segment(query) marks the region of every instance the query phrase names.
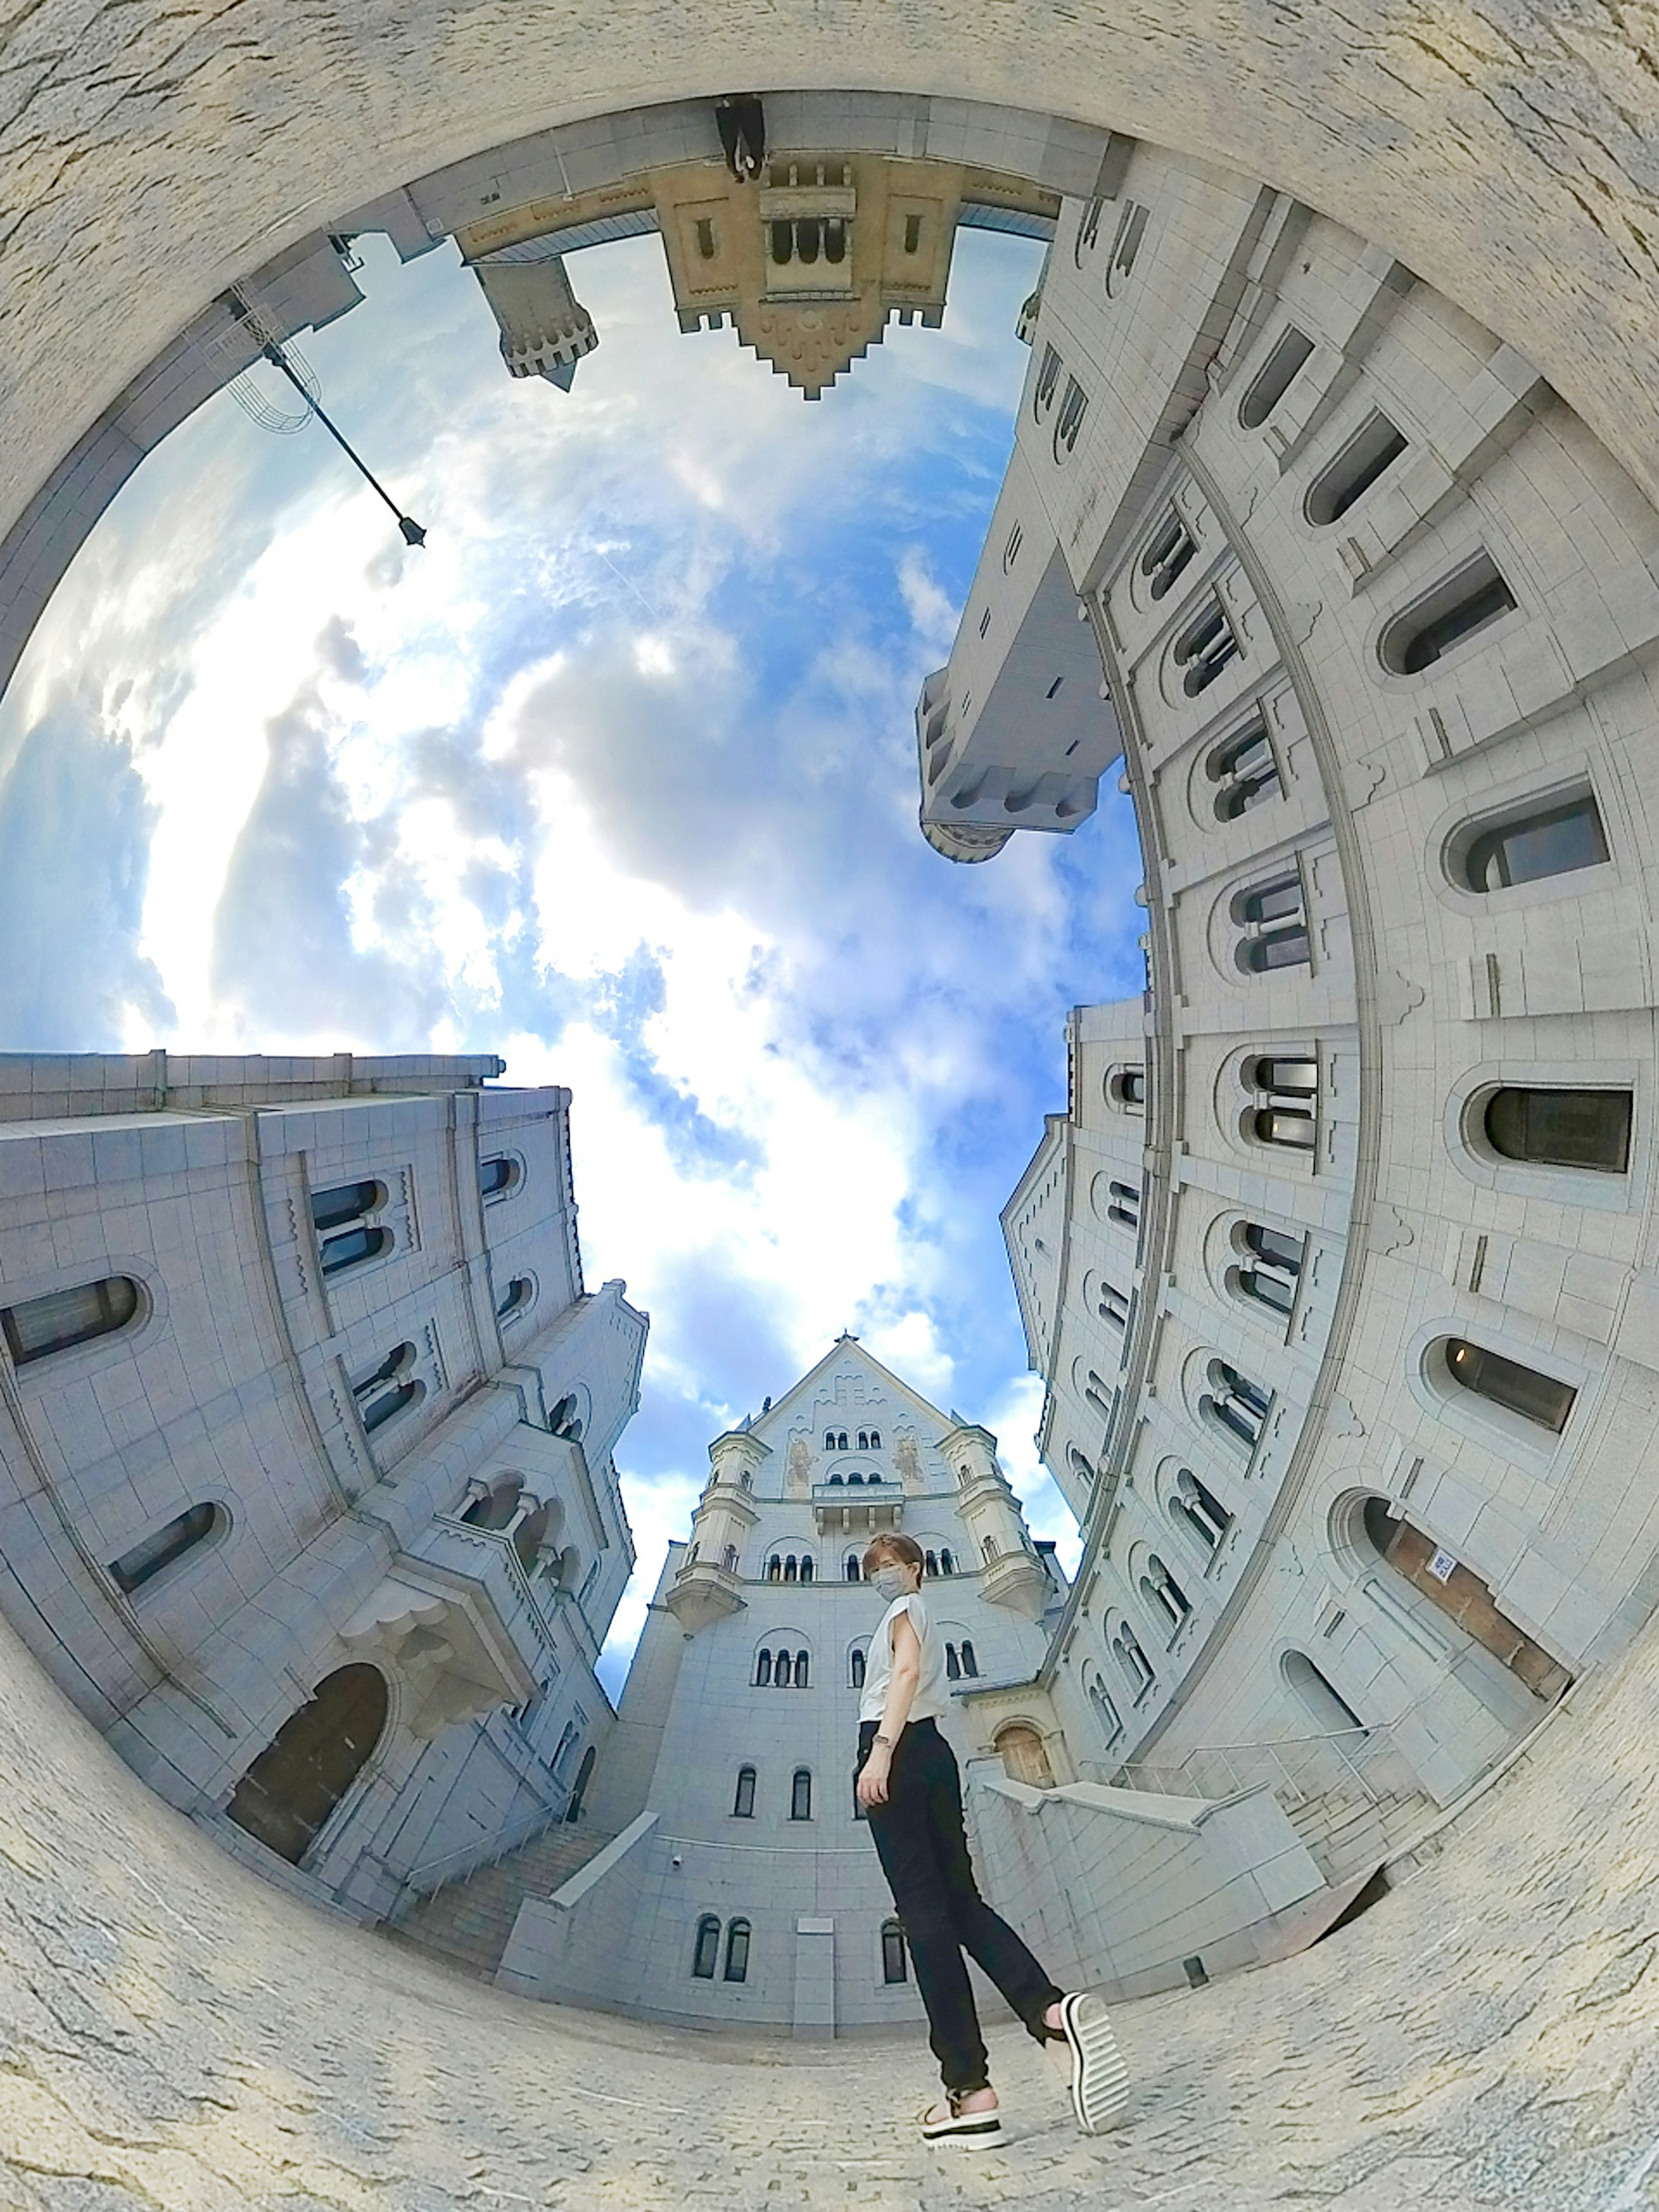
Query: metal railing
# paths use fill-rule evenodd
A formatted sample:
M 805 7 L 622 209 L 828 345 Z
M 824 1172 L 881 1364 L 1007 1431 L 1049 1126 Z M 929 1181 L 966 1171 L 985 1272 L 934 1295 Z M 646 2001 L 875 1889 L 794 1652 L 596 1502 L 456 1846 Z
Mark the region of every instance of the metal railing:
M 1267 1784 L 1288 1808 L 1343 1787 L 1356 1787 L 1373 1804 L 1421 1793 L 1421 1788 L 1397 1741 L 1397 1731 L 1427 1699 L 1419 1698 L 1389 1723 L 1302 1737 L 1200 1747 L 1167 1762 L 1130 1760 L 1117 1771 L 1117 1784 L 1154 1794 L 1218 1801 Z
M 417 1865 L 403 1877 L 397 1902 L 399 1907 L 428 1895 L 451 1880 L 480 1872 L 542 1834 L 565 1824 L 565 1808 L 556 1810 L 543 1808 L 488 1838 L 481 1838 Z

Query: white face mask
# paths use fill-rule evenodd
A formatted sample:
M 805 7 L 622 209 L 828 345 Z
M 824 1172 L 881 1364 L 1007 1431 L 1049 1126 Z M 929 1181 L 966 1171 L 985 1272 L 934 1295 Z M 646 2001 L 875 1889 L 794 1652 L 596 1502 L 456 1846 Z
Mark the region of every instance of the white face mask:
M 908 1579 L 903 1570 L 896 1565 L 889 1564 L 878 1568 L 869 1577 L 872 1588 L 884 1602 L 890 1603 L 908 1593 Z

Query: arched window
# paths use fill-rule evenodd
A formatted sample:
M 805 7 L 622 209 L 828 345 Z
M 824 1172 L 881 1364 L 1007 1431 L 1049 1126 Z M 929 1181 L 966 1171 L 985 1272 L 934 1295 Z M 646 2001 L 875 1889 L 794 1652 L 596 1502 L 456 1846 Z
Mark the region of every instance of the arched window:
M 1633 1096 L 1628 1090 L 1578 1090 L 1505 1086 L 1490 1094 L 1481 1123 L 1487 1140 L 1503 1158 L 1528 1164 L 1623 1173 L 1628 1170 Z
M 1282 332 L 1263 365 L 1247 388 L 1240 405 L 1239 419 L 1243 427 L 1251 429 L 1261 428 L 1267 421 L 1315 349 L 1313 340 L 1293 325 Z
M 1572 1386 L 1462 1339 L 1451 1339 L 1445 1345 L 1445 1365 L 1453 1381 L 1466 1389 L 1556 1434 L 1564 1429 L 1577 1394 Z
M 1129 1302 L 1127 1296 L 1109 1282 L 1103 1280 L 1100 1285 L 1097 1308 L 1098 1316 L 1103 1322 L 1121 1331 L 1126 1328 L 1128 1317 Z
M 1133 1702 L 1138 1703 L 1154 1684 L 1156 1679 L 1151 1665 L 1133 1632 L 1125 1625 L 1120 1625 L 1110 1638 L 1110 1648 L 1131 1687 Z
M 1115 1395 L 1113 1388 L 1091 1367 L 1087 1370 L 1088 1380 L 1085 1391 L 1085 1400 L 1104 1422 L 1109 1424 L 1112 1416 Z M 1108 1318 L 1103 1304 L 1101 1309 L 1101 1318 Z
M 882 1438 L 879 1430 L 871 1430 L 870 1434 L 870 1449 L 874 1450 L 879 1450 L 882 1447 Z
M 696 1978 L 712 1979 L 715 1978 L 720 1950 L 720 1923 L 715 1915 L 704 1915 L 697 1922 L 692 1972 Z
M 1315 1662 L 1299 1650 L 1287 1650 L 1280 1659 L 1280 1675 L 1316 1723 L 1320 1734 L 1368 1733 L 1367 1726 Z
M 797 1557 L 792 1554 L 787 1557 L 783 1564 L 782 1580 L 786 1583 L 795 1583 L 799 1578 L 799 1564 Z
M 860 1450 L 868 1449 L 868 1435 L 867 1431 L 860 1431 L 858 1434 L 858 1447 Z
M 117 1275 L 18 1303 L 0 1311 L 0 1323 L 15 1365 L 21 1367 L 129 1326 L 140 1311 L 141 1297 L 138 1285 L 130 1278 Z
M 781 1650 L 775 1656 L 773 1673 L 774 1686 L 781 1687 L 792 1686 L 792 1662 L 790 1654 L 786 1650 Z
M 1183 1468 L 1178 1472 L 1168 1504 L 1172 1517 L 1185 1532 L 1196 1537 L 1206 1555 L 1212 1555 L 1233 1522 L 1233 1516 L 1223 1507 L 1204 1483 L 1188 1468 Z
M 224 1528 L 227 1520 L 221 1508 L 210 1503 L 197 1504 L 174 1517 L 111 1564 L 108 1571 L 124 1595 L 130 1595 L 154 1579 L 173 1563 Z
M 520 1169 L 518 1162 L 508 1155 L 489 1157 L 481 1162 L 479 1170 L 479 1187 L 481 1197 L 487 1202 L 504 1195 L 515 1188 L 520 1179 Z
M 970 1678 L 977 1677 L 979 1672 L 974 1647 L 971 1642 L 964 1639 L 960 1647 L 962 1670 L 964 1675 Z
M 999 1547 L 995 1539 L 990 1536 L 987 1536 L 981 1540 L 981 1550 L 987 1565 L 996 1564 L 1000 1556 Z
M 1374 410 L 1311 485 L 1304 505 L 1308 520 L 1316 527 L 1327 526 L 1341 518 L 1407 448 L 1407 440 L 1384 414 Z
M 1453 879 L 1461 887 L 1482 894 L 1606 864 L 1611 857 L 1605 829 L 1595 797 L 1586 792 L 1550 804 L 1533 806 L 1478 827 L 1472 836 L 1455 837 L 1449 849 L 1453 858 Z
M 727 1572 L 735 1572 L 738 1564 L 738 1547 L 728 1543 L 724 1548 L 722 1558 L 722 1566 Z
M 844 1477 L 840 1472 L 830 1474 L 829 1482 L 831 1486 L 844 1486 Z
M 1258 804 L 1279 795 L 1283 787 L 1264 715 L 1258 708 L 1249 721 L 1211 750 L 1205 768 L 1208 780 L 1216 787 L 1213 805 L 1217 821 L 1232 821 Z
M 890 1984 L 903 1983 L 908 1979 L 908 1964 L 905 1941 L 901 1923 L 896 1917 L 889 1917 L 881 1925 L 881 1942 L 884 1983 Z
M 1154 1618 L 1159 1619 L 1166 1629 L 1168 1640 L 1172 1643 L 1191 1614 L 1191 1603 L 1163 1561 L 1155 1553 L 1150 1556 L 1139 1583 L 1139 1590 Z
M 1196 546 L 1189 529 L 1177 510 L 1171 506 L 1149 540 L 1140 557 L 1140 572 L 1149 581 L 1150 596 L 1155 603 L 1165 597 L 1195 555 Z
M 1252 1141 L 1290 1150 L 1311 1151 L 1316 1145 L 1319 1079 L 1317 1061 L 1310 1056 L 1260 1056 L 1247 1060 L 1242 1072 L 1243 1086 L 1254 1103 L 1245 1115 L 1244 1133 Z
M 924 1574 L 928 1577 L 936 1577 L 939 1572 L 937 1553 L 933 1551 L 927 1551 L 924 1555 Z
M 845 1579 L 854 1583 L 862 1580 L 862 1571 L 860 1559 L 856 1553 L 848 1553 L 844 1563 Z
M 1287 1318 L 1293 1310 L 1306 1247 L 1306 1237 L 1293 1237 L 1260 1224 L 1245 1224 L 1237 1239 L 1246 1257 L 1243 1264 L 1229 1271 L 1229 1285 L 1241 1297 L 1266 1307 L 1276 1315 Z
M 353 1393 L 365 1431 L 371 1434 L 410 1406 L 416 1403 L 424 1394 L 424 1386 L 412 1376 L 416 1347 L 408 1340 L 394 1348 L 366 1376 L 353 1384 Z
M 792 1784 L 790 1819 L 793 1821 L 805 1821 L 811 1818 L 812 1783 L 811 1771 L 803 1767 L 794 1771 Z
M 495 1309 L 497 1321 L 505 1323 L 519 1318 L 532 1303 L 535 1287 L 532 1279 L 521 1277 L 511 1279 L 502 1298 Z
M 946 1576 L 952 1576 L 957 1571 L 952 1553 L 948 1548 L 941 1551 L 939 1555 L 941 1572 Z
M 750 1944 L 750 1926 L 746 1919 L 738 1918 L 729 1923 L 726 1932 L 724 1980 L 732 1983 L 741 1983 L 746 1980 Z
M 836 1433 L 832 1431 L 826 1431 L 824 1439 L 824 1449 L 826 1452 L 833 1452 L 836 1449 Z
M 961 1668 L 957 1647 L 954 1643 L 947 1642 L 945 1645 L 945 1670 L 947 1680 L 960 1680 Z
M 1115 1706 L 1099 1673 L 1091 1666 L 1085 1675 L 1087 1694 L 1106 1741 L 1109 1744 L 1121 1733 L 1122 1724 Z
M 228 1817 L 279 1856 L 297 1864 L 372 1756 L 385 1728 L 389 1703 L 386 1680 L 377 1667 L 358 1662 L 337 1669 L 319 1683 L 307 1702 L 291 1715 L 242 1776 L 227 1808 Z
M 1128 282 L 1140 250 L 1151 214 L 1149 206 L 1127 200 L 1120 216 L 1105 272 L 1104 287 L 1108 298 L 1119 297 Z
M 1142 1192 L 1140 1188 L 1114 1179 L 1109 1184 L 1109 1222 L 1135 1234 L 1139 1233 Z
M 574 1824 L 580 1820 L 586 1791 L 589 1784 L 597 1756 L 597 1747 L 590 1742 L 584 1752 L 567 1805 L 564 1818 L 566 1824 Z
M 1200 1411 L 1205 1419 L 1245 1448 L 1246 1453 L 1253 1453 L 1259 1442 L 1271 1404 L 1270 1394 L 1226 1363 L 1217 1359 L 1210 1361 L 1206 1379 L 1210 1387 L 1200 1397 Z
M 1240 891 L 1232 901 L 1232 918 L 1241 933 L 1234 951 L 1240 972 L 1258 974 L 1310 963 L 1310 943 L 1303 884 L 1299 872 L 1294 869 Z
M 1198 696 L 1217 679 L 1229 663 L 1239 655 L 1240 647 L 1220 599 L 1213 592 L 1175 642 L 1171 653 L 1176 666 L 1182 671 L 1182 690 L 1187 697 Z
M 848 1447 L 848 1433 L 844 1431 L 837 1431 L 837 1449 L 844 1452 Z
M 1055 1780 L 1047 1748 L 1040 1732 L 1029 1723 L 1016 1722 L 1000 1729 L 994 1738 L 994 1746 L 1009 1778 L 1036 1789 L 1053 1789 Z
M 380 1225 L 359 1224 L 325 1240 L 320 1249 L 320 1264 L 323 1275 L 330 1278 L 356 1266 L 384 1255 L 393 1245 L 392 1232 Z
M 794 1686 L 803 1689 L 809 1686 L 810 1673 L 810 1661 L 808 1653 L 803 1650 L 796 1655 L 794 1668 Z
M 732 1817 L 749 1819 L 753 1817 L 757 1775 L 754 1766 L 744 1765 L 738 1771 L 732 1811 Z
M 769 1650 L 763 1649 L 757 1654 L 754 1681 L 757 1686 L 770 1686 L 772 1680 L 772 1655 Z
M 780 1555 L 775 1553 L 769 1559 L 767 1569 L 767 1580 L 775 1582 L 781 1580 L 783 1574 L 783 1563 Z
M 1144 1113 L 1147 1092 L 1146 1075 L 1144 1066 L 1112 1069 L 1106 1076 L 1104 1088 L 1107 1103 L 1126 1112 Z
M 1386 625 L 1378 641 L 1378 655 L 1384 671 L 1396 674 L 1418 673 L 1437 663 L 1444 655 L 1517 607 L 1516 598 L 1488 553 L 1483 549 Z
M 866 1658 L 865 1650 L 854 1646 L 849 1655 L 849 1684 L 854 1690 L 861 1690 L 865 1686 L 866 1667 Z
M 799 1581 L 804 1583 L 813 1582 L 814 1577 L 814 1565 L 811 1558 L 804 1556 L 800 1560 L 799 1571 Z
M 380 1182 L 369 1179 L 313 1191 L 311 1197 L 312 1224 L 320 1235 L 338 1229 L 377 1210 L 386 1202 L 386 1192 Z

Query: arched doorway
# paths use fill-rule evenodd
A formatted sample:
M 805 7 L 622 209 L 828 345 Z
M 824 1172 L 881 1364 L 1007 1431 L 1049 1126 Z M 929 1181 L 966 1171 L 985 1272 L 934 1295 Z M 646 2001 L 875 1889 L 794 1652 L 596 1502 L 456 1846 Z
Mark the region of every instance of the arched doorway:
M 1034 1788 L 1048 1789 L 1054 1786 L 1055 1779 L 1043 1741 L 1036 1729 L 1027 1723 L 1015 1722 L 998 1731 L 994 1742 L 1009 1778 Z
M 297 1864 L 367 1762 L 383 1733 L 388 1710 L 387 1682 L 377 1667 L 359 1662 L 337 1669 L 319 1683 L 307 1703 L 291 1714 L 243 1775 L 227 1808 L 229 1818 L 279 1856 Z

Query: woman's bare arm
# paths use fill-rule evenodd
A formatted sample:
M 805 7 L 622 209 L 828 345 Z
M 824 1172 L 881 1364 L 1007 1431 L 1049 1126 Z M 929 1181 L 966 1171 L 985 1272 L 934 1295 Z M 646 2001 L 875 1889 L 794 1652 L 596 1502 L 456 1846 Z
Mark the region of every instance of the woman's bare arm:
M 856 1784 L 859 1801 L 866 1808 L 887 1802 L 891 1749 L 906 1725 L 920 1680 L 921 1657 L 920 1640 L 908 1612 L 896 1616 L 890 1633 L 894 1665 L 878 1734 L 890 1741 L 873 1744 Z

